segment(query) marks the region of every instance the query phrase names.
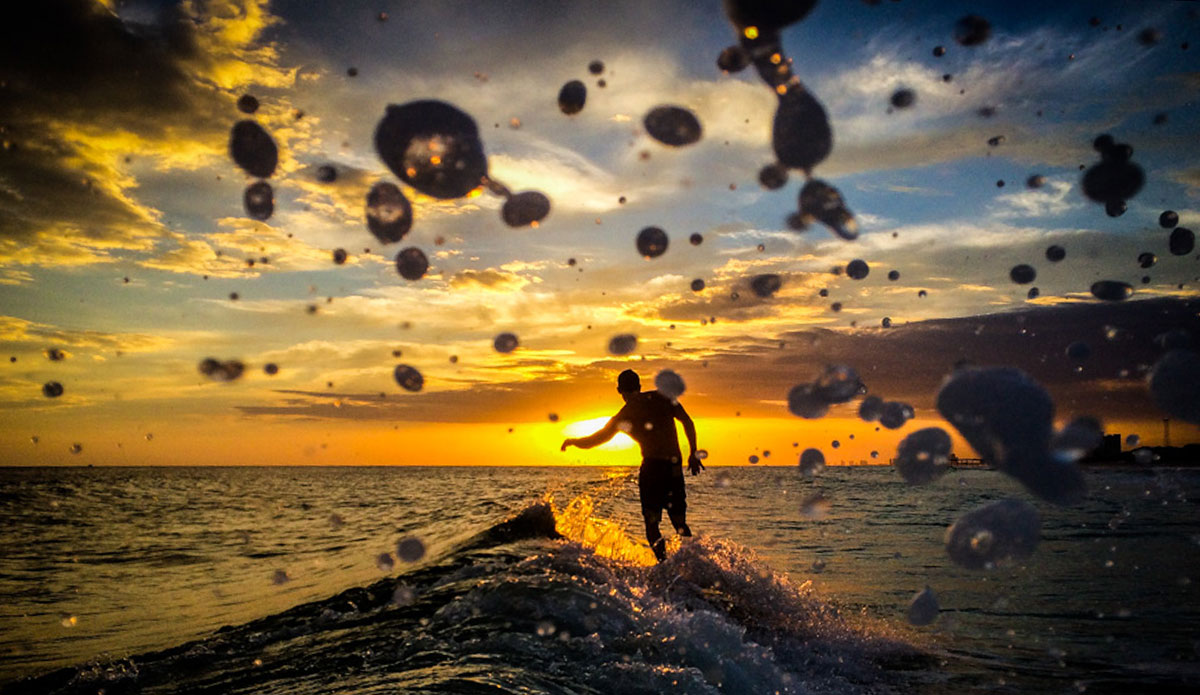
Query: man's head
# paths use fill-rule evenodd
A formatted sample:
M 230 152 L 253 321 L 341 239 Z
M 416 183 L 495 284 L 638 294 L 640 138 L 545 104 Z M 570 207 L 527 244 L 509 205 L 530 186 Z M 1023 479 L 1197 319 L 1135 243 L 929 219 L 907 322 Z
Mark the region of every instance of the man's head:
M 627 397 L 634 395 L 640 392 L 640 379 L 637 373 L 633 370 L 627 369 L 619 374 L 617 382 L 617 390 L 622 396 Z

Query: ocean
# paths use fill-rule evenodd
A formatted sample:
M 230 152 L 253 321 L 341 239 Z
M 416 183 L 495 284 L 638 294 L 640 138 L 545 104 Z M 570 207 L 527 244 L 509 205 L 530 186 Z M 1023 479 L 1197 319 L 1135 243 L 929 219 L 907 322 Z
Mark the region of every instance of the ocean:
M 1003 474 L 987 470 L 956 470 L 927 486 L 908 486 L 891 467 L 830 467 L 808 479 L 794 466 L 712 467 L 687 482 L 692 540 L 671 539 L 669 561 L 656 567 L 642 537 L 634 467 L 134 468 L 0 469 L 0 693 L 722 693 L 1195 692 L 1200 686 L 1200 469 L 1089 469 L 1087 501 L 1064 509 L 1033 500 Z M 989 570 L 967 570 L 949 561 L 944 544 L 946 528 L 965 512 L 1005 496 L 1030 500 L 1042 515 L 1041 541 L 1028 559 Z M 928 627 L 908 624 L 909 601 L 929 586 L 941 609 Z

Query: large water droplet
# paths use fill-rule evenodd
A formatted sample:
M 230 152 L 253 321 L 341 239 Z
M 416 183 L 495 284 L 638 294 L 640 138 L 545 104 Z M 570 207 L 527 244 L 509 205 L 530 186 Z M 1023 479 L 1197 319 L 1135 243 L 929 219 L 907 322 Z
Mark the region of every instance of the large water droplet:
M 608 345 L 608 350 L 610 354 L 620 356 L 627 355 L 635 351 L 637 347 L 638 341 L 636 336 L 632 334 L 618 334 L 611 338 Z
M 765 298 L 773 296 L 781 287 L 782 281 L 779 275 L 775 274 L 761 274 L 752 278 L 750 282 L 750 287 L 755 294 L 760 297 Z
M 424 382 L 422 374 L 415 368 L 409 365 L 403 364 L 395 366 L 394 373 L 394 379 L 405 391 L 418 392 L 422 390 Z
M 866 262 L 860 259 L 856 259 L 849 262 L 846 267 L 846 273 L 849 278 L 856 280 L 861 280 L 866 278 L 870 271 L 869 266 Z
M 685 391 L 686 387 L 682 378 L 675 372 L 671 370 L 662 370 L 656 374 L 654 381 L 656 390 L 671 400 L 677 400 Z
M 385 244 L 398 242 L 410 231 L 413 220 L 412 209 L 410 203 L 397 186 L 389 182 L 378 182 L 370 190 L 366 198 L 366 210 L 368 229 L 380 242 Z
M 819 221 L 827 226 L 843 239 L 852 240 L 858 237 L 857 224 L 852 213 L 846 207 L 844 201 L 838 190 L 817 178 L 807 182 L 799 193 L 799 221 L 803 227 Z
M 198 368 L 200 373 L 215 381 L 221 381 L 226 382 L 235 380 L 243 374 L 245 367 L 243 363 L 237 360 L 220 361 L 214 358 L 206 358 L 199 363 Z
M 580 112 L 584 107 L 587 95 L 587 89 L 583 82 L 576 80 L 572 80 L 563 85 L 558 95 L 558 104 L 562 113 L 566 115 L 573 115 Z
M 512 333 L 505 332 L 499 334 L 494 338 L 493 345 L 496 351 L 502 353 L 510 353 L 518 347 L 519 342 L 517 336 Z
M 1200 355 L 1190 350 L 1176 349 L 1168 352 L 1155 364 L 1147 379 L 1150 393 L 1156 405 L 1162 410 L 1172 416 L 1193 423 L 1200 423 Z
M 702 135 L 702 127 L 696 116 L 688 110 L 678 106 L 659 106 L 648 112 L 643 120 L 643 124 L 648 134 L 656 140 L 667 145 L 677 147 L 689 145 L 698 141 Z
M 829 410 L 829 402 L 817 392 L 817 387 L 813 384 L 806 383 L 795 386 L 789 391 L 787 398 L 789 411 L 800 417 L 808 419 L 816 419 L 824 416 Z
M 429 266 L 428 260 L 424 252 L 415 247 L 409 247 L 400 251 L 395 258 L 395 262 L 398 273 L 406 280 L 413 281 L 421 279 L 427 271 Z
M 250 175 L 259 178 L 269 178 L 274 172 L 278 163 L 278 149 L 273 139 L 260 125 L 251 120 L 241 120 L 233 126 L 229 143 L 230 153 L 235 163 Z
M 501 212 L 503 221 L 510 227 L 523 227 L 531 224 L 538 223 L 548 215 L 551 205 L 550 200 L 542 193 L 535 191 L 527 191 L 511 195 L 505 202 Z
M 1032 554 L 1038 544 L 1040 533 L 1040 516 L 1032 505 L 1017 499 L 1004 499 L 986 505 L 963 515 L 947 530 L 945 542 L 947 553 L 953 562 L 968 569 L 991 569 L 998 565 L 1009 561 L 1022 559 Z
M 827 115 L 822 105 L 804 87 L 796 87 L 781 95 L 773 123 L 772 144 L 778 162 L 790 168 L 796 168 L 808 173 L 829 155 L 833 142 Z
M 55 381 L 45 382 L 42 388 L 42 392 L 45 397 L 52 398 L 60 397 L 64 393 L 64 389 L 61 383 Z
M 1058 504 L 1072 504 L 1082 499 L 1086 482 L 1077 466 L 1060 463 L 1050 453 L 1054 405 L 1047 391 L 1021 370 L 1007 367 L 992 368 L 966 368 L 956 371 L 943 385 L 937 397 L 937 408 L 944 418 L 951 423 L 985 461 L 1018 480 L 1031 492 L 1048 501 Z
M 1026 264 L 1020 264 L 1011 268 L 1010 273 L 1010 279 L 1017 284 L 1028 284 L 1032 282 L 1036 279 L 1036 271 L 1033 267 Z
M 475 122 L 470 116 L 449 104 L 434 100 L 422 100 L 399 105 L 389 105 L 375 132 L 375 147 L 382 160 L 396 176 L 422 193 L 438 198 L 446 199 L 462 197 L 480 185 L 487 172 L 487 161 Z
M 894 464 L 907 483 L 914 485 L 923 485 L 932 482 L 946 473 L 949 469 L 949 456 L 952 445 L 950 437 L 942 428 L 931 427 L 912 432 L 899 444 Z
M 399 559 L 405 562 L 410 563 L 416 562 L 420 560 L 425 556 L 426 550 L 424 543 L 418 538 L 411 536 L 398 540 L 396 554 Z
M 272 216 L 274 209 L 273 189 L 270 184 L 264 181 L 260 181 L 251 184 L 245 189 L 243 198 L 244 208 L 248 216 L 256 220 L 265 221 Z
M 937 619 L 939 611 L 939 605 L 935 595 L 931 588 L 926 586 L 923 590 L 915 594 L 910 602 L 907 615 L 909 623 L 915 626 L 923 626 L 931 624 Z
M 1091 294 L 1097 298 L 1106 301 L 1122 301 L 1129 298 L 1133 292 L 1132 286 L 1124 282 L 1108 280 L 1096 281 L 1091 285 L 1090 290 Z
M 663 254 L 667 249 L 669 241 L 668 237 L 665 231 L 657 227 L 652 226 L 644 228 L 640 231 L 636 239 L 636 247 L 639 253 L 646 258 L 654 258 Z
M 954 29 L 954 40 L 962 46 L 974 46 L 982 44 L 991 37 L 991 24 L 985 19 L 977 15 L 966 15 L 956 22 Z
M 1170 252 L 1174 255 L 1180 256 L 1189 254 L 1195 249 L 1195 234 L 1189 229 L 1181 227 L 1177 227 L 1172 232 L 1169 238 L 1169 246 Z
M 811 478 L 817 475 L 824 470 L 826 463 L 824 455 L 820 450 L 813 448 L 808 448 L 803 451 L 799 458 L 798 464 L 800 472 L 804 477 Z

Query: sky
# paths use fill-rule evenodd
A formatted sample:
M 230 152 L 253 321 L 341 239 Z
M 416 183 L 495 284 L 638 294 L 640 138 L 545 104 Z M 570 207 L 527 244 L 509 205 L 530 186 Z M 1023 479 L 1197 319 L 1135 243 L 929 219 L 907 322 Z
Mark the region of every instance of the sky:
M 713 465 L 795 464 L 799 449 L 819 447 L 831 463 L 886 462 L 907 432 L 945 424 L 933 406 L 939 387 L 957 363 L 1018 366 L 1050 391 L 1059 422 L 1094 416 L 1110 431 L 1162 444 L 1164 416 L 1148 397 L 1145 374 L 1161 353 L 1153 338 L 1179 328 L 1200 337 L 1197 256 L 1171 254 L 1159 213 L 1176 210 L 1180 227 L 1200 227 L 1200 74 L 1195 41 L 1200 11 L 1188 3 L 825 2 L 781 33 L 785 58 L 830 116 L 834 150 L 811 174 L 839 190 L 860 226 L 857 240 L 843 240 L 818 223 L 799 233 L 788 226 L 805 173 L 794 169 L 778 191 L 759 185 L 758 171 L 774 161 L 770 130 L 777 98 L 752 69 L 723 74 L 715 57 L 738 39 L 718 0 L 662 2 L 310 2 L 251 0 L 38 3 L 0 35 L 0 465 L 178 465 L 635 464 L 637 452 L 623 435 L 602 450 L 558 452 L 558 442 L 597 427 L 620 407 L 615 374 L 634 367 L 650 389 L 656 372 L 672 369 L 688 384 L 682 398 Z M 441 99 L 477 122 L 492 177 L 515 191 L 540 190 L 552 211 L 536 228 L 504 225 L 500 197 L 482 189 L 457 199 L 433 199 L 400 182 L 375 152 L 374 131 L 389 104 Z M 894 431 L 858 419 L 856 400 L 812 421 L 788 413 L 787 393 L 831 364 L 851 365 L 872 394 L 911 404 L 916 418 Z M 230 129 L 245 117 L 260 123 L 278 145 L 274 215 L 258 222 L 243 210 L 243 189 L 253 181 L 229 156 Z M 1100 161 L 1092 141 L 1103 132 L 1131 146 L 1146 183 L 1117 218 L 1081 193 L 1082 169 Z M 365 225 L 365 194 L 380 180 L 397 184 L 413 204 L 413 228 L 400 243 L 381 244 Z M 703 124 L 699 142 L 672 148 L 648 136 L 641 119 L 660 104 L 685 107 Z M 976 47 L 955 43 L 954 23 L 970 11 L 989 20 L 992 35 Z M 427 254 L 431 268 L 416 282 L 398 276 L 393 258 L 410 245 Z M 648 225 L 665 229 L 671 242 L 663 256 L 643 259 L 633 240 Z M 244 362 L 241 378 L 214 382 L 197 369 L 206 358 Z M 565 116 L 555 100 L 570 79 L 588 86 L 583 111 Z M 1103 303 L 1088 292 L 1098 279 L 1132 284 L 1129 300 Z M 421 392 L 404 391 L 392 377 L 397 363 L 411 365 L 425 377 Z M 777 294 L 757 298 L 748 281 L 762 272 L 781 276 Z M 1171 443 L 1200 442 L 1197 425 L 1172 421 Z M 611 355 L 608 340 L 619 333 L 638 336 L 633 354 Z M 519 336 L 515 352 L 496 352 L 492 340 L 503 331 Z M 1035 267 L 1035 281 L 1016 285 L 1009 270 L 1020 263 Z M 893 109 L 888 101 L 899 88 L 916 94 L 912 107 Z M 840 271 L 857 258 L 871 269 L 860 281 Z M 248 93 L 261 104 L 250 117 L 235 106 Z M 1091 348 L 1083 361 L 1064 353 L 1076 341 Z M 335 167 L 336 182 L 319 180 L 321 166 Z M 1067 252 L 1059 263 L 1044 254 L 1052 244 Z M 42 394 L 52 380 L 64 388 L 56 399 Z M 955 434 L 957 455 L 973 453 Z

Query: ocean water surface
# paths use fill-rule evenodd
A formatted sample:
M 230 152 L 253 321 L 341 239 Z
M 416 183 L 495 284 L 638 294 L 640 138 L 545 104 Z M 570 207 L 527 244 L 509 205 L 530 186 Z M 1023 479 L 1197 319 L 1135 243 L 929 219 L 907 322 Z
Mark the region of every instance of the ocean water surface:
M 927 487 L 909 487 L 891 467 L 831 467 L 808 479 L 795 466 L 712 468 L 687 481 L 693 541 L 672 543 L 669 562 L 655 567 L 641 534 L 634 468 L 523 467 L 0 469 L 0 591 L 0 677 L 6 693 L 183 692 L 325 693 L 900 692 L 1193 692 L 1200 683 L 1200 517 L 1200 471 L 1185 469 L 1090 469 L 1088 500 L 1070 509 L 1034 502 L 1043 516 L 1040 544 L 1027 561 L 986 571 L 956 567 L 943 549 L 946 529 L 959 515 L 988 501 L 1024 494 L 996 471 L 958 470 Z M 906 618 L 911 597 L 928 585 L 941 608 L 933 625 L 914 628 Z

